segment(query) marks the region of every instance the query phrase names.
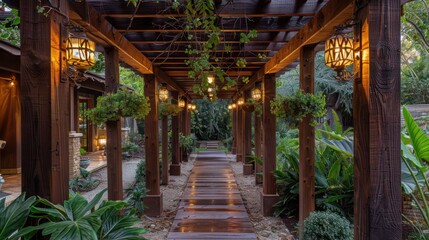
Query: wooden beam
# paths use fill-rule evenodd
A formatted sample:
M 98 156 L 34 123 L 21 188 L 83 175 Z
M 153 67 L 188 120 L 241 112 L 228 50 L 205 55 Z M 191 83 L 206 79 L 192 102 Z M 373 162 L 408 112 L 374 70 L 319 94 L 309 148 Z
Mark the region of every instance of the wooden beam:
M 364 6 L 355 10 L 359 13 L 357 18 L 361 24 L 355 27 L 354 35 L 355 39 L 354 89 L 353 98 L 354 147 L 354 195 L 354 239 L 402 239 L 402 225 L 401 206 L 402 202 L 401 179 L 401 165 L 400 88 L 400 59 L 401 49 L 400 34 L 401 0 L 373 0 L 371 1 L 357 1 L 357 6 Z
M 123 200 L 122 168 L 122 158 L 121 135 L 121 120 L 109 121 L 106 124 L 106 135 L 107 133 L 106 142 L 107 167 L 108 177 L 108 196 L 109 200 Z M 114 48 L 106 48 L 105 51 L 105 76 L 106 93 L 116 93 L 119 87 L 119 59 L 118 50 Z
M 243 110 L 239 107 L 237 106 L 236 112 L 237 126 L 236 130 L 237 142 L 236 150 L 237 152 L 236 157 L 236 161 L 238 162 L 242 162 L 244 157 L 243 156 Z
M 262 157 L 261 140 L 262 136 L 261 125 L 262 120 L 258 113 L 255 110 L 254 115 L 254 134 L 255 152 L 255 156 L 260 157 Z M 262 173 L 262 166 L 259 164 L 255 163 L 255 184 L 261 184 L 262 182 L 262 178 L 259 173 Z
M 27 193 L 27 196 L 38 196 L 46 198 L 54 203 L 61 203 L 68 198 L 69 162 L 69 105 L 69 83 L 67 79 L 61 79 L 61 70 L 65 65 L 62 56 L 61 22 L 65 19 L 53 11 L 48 17 L 34 11 L 39 4 L 46 5 L 50 3 L 46 0 L 39 2 L 21 0 L 19 12 L 21 17 L 20 31 L 21 35 L 21 44 L 20 89 L 21 93 L 20 97 L 22 109 L 21 114 L 22 130 L 21 128 L 22 140 L 21 144 L 22 150 L 22 191 Z M 65 10 L 63 4 L 61 10 Z
M 154 76 L 155 75 L 144 75 L 145 86 L 144 89 L 144 96 L 149 97 L 150 109 L 151 109 L 145 120 L 145 148 L 146 170 L 146 187 L 148 191 L 147 195 L 144 199 L 144 204 L 149 207 L 145 210 L 145 214 L 149 216 L 160 216 L 162 212 L 163 206 L 162 194 L 160 191 L 159 157 L 159 145 L 158 136 L 159 132 L 158 123 L 158 96 L 157 98 L 158 84 Z
M 272 216 L 274 212 L 273 205 L 278 201 L 277 188 L 275 181 L 274 173 L 273 173 L 276 168 L 276 116 L 271 113 L 271 109 L 270 104 L 274 98 L 276 94 L 276 86 L 274 76 L 270 75 L 266 75 L 263 80 L 262 85 L 264 94 L 263 95 L 263 122 L 262 120 L 263 128 L 263 190 L 261 198 L 262 200 L 262 214 L 265 216 Z
M 294 61 L 299 57 L 299 51 L 302 46 L 317 43 L 325 40 L 333 31 L 334 27 L 353 17 L 353 0 L 330 0 L 290 41 L 272 58 L 265 65 L 265 73 L 274 73 L 279 71 Z
M 168 166 L 169 168 L 168 159 L 168 144 L 168 116 L 162 116 L 162 185 L 168 185 L 169 177 L 169 173 Z
M 227 71 L 225 74 L 229 76 L 252 76 L 253 72 L 251 71 Z M 187 77 L 188 75 L 188 71 L 165 71 L 165 75 L 166 74 L 171 77 Z
M 251 128 L 252 130 L 251 117 L 251 112 L 249 111 L 243 111 L 243 165 L 243 175 L 249 175 L 253 174 L 254 166 L 254 164 L 250 163 L 251 159 L 250 155 L 252 155 L 252 141 L 251 143 L 252 138 L 251 133 L 252 133 Z M 243 94 L 246 100 L 247 99 L 251 98 L 249 90 Z
M 301 240 L 303 237 L 303 227 L 304 221 L 315 208 L 315 144 L 314 128 L 311 124 L 311 115 L 307 115 L 303 121 L 299 123 L 299 200 L 299 233 Z M 300 89 L 305 93 L 309 93 L 314 94 L 315 63 L 315 44 L 311 45 L 302 46 L 300 53 Z
M 231 152 L 232 154 L 236 154 L 237 152 L 236 148 L 237 146 L 237 118 L 236 109 L 234 109 L 231 111 L 232 125 L 232 147 Z
M 172 116 L 172 124 L 171 122 L 172 130 L 172 144 L 171 142 L 172 148 L 172 155 L 171 159 L 172 159 L 170 167 L 170 175 L 175 176 L 180 176 L 181 172 L 180 158 L 179 137 L 179 117 L 180 113 L 179 112 L 177 116 Z M 172 92 L 172 98 L 176 100 L 177 100 L 178 96 L 177 92 Z
M 141 73 L 145 74 L 149 74 L 153 73 L 152 65 L 151 61 L 147 58 L 117 30 L 101 15 L 92 7 L 88 5 L 85 1 L 79 2 L 72 0 L 67 0 L 73 10 L 70 14 L 70 19 L 77 23 L 87 31 L 92 33 L 106 42 L 111 46 L 113 46 L 119 50 L 119 55 L 120 59 Z

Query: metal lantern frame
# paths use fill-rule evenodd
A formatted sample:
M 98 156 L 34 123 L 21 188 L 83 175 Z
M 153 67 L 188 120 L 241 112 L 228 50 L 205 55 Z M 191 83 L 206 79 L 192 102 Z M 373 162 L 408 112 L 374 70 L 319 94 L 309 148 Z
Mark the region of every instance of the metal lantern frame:
M 168 100 L 169 96 L 169 92 L 166 85 L 164 84 L 163 83 L 158 91 L 159 98 L 161 102 L 166 102 Z
M 71 36 L 66 39 L 65 45 L 66 55 L 66 61 L 68 65 L 73 67 L 78 70 L 86 70 L 90 67 L 94 66 L 96 62 L 95 59 L 95 43 L 84 36 Z
M 237 104 L 238 106 L 242 106 L 245 102 L 245 99 L 243 97 L 239 97 L 237 100 Z
M 260 87 L 256 87 L 256 85 L 252 90 L 251 92 L 252 98 L 254 101 L 255 102 L 260 102 L 262 99 L 262 89 L 261 91 Z
M 185 102 L 182 98 L 179 98 L 178 101 L 178 107 L 183 108 L 185 108 L 186 103 Z

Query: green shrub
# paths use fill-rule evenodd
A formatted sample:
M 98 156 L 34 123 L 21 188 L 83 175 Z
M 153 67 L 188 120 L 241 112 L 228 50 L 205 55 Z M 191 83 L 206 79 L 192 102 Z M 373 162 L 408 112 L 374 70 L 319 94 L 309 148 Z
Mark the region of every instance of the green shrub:
M 145 197 L 147 192 L 146 185 L 145 180 L 146 182 L 146 175 L 145 162 L 141 160 L 137 165 L 135 176 L 135 182 L 133 186 L 126 190 L 127 194 L 127 196 L 125 200 L 128 204 L 127 210 L 134 209 L 138 215 L 143 215 L 144 213 L 145 206 L 143 203 L 143 197 Z
M 335 213 L 329 212 L 313 212 L 304 222 L 304 239 L 307 240 L 353 240 L 353 227 L 347 219 L 342 217 Z
M 100 184 L 100 180 L 98 179 L 93 179 L 90 172 L 83 168 L 80 168 L 80 177 L 78 176 L 74 177 L 73 179 L 69 180 L 69 188 L 74 191 L 81 192 L 85 192 L 90 191 L 94 189 Z

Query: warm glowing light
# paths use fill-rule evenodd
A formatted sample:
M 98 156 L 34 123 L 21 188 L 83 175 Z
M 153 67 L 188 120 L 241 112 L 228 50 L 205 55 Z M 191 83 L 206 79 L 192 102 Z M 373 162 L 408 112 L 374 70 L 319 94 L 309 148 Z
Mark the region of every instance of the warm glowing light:
M 214 89 L 209 87 L 207 91 L 210 93 L 213 91 L 213 90 Z
M 214 77 L 213 76 L 209 76 L 208 75 L 207 80 L 209 84 L 213 84 L 214 82 Z
M 353 42 L 352 38 L 346 36 L 339 34 L 341 35 L 336 35 L 332 37 L 325 42 L 325 64 L 330 67 L 337 71 L 343 71 L 345 67 L 350 65 L 354 63 L 353 52 Z
M 98 141 L 100 146 L 105 146 L 107 141 L 106 142 L 106 138 L 99 138 L 99 140 Z
M 196 105 L 192 104 L 191 107 L 192 105 L 191 109 L 194 110 L 196 109 Z
M 184 108 L 185 106 L 185 101 L 183 99 L 179 99 L 178 101 L 178 105 L 180 108 Z
M 240 106 L 243 105 L 245 100 L 243 99 L 245 98 L 241 97 L 237 100 L 237 104 Z
M 164 85 L 163 84 L 159 90 L 159 98 L 162 102 L 166 102 L 167 101 L 169 96 L 169 92 L 166 86 Z
M 14 86 L 15 84 L 13 80 L 10 82 L 10 86 Z
M 229 110 L 232 110 L 232 104 L 229 104 L 228 107 Z
M 79 70 L 86 70 L 90 67 L 95 65 L 95 43 L 89 40 L 85 37 L 69 37 L 66 41 L 66 60 L 67 64 L 74 67 Z
M 232 103 L 232 105 L 231 103 L 232 109 L 236 109 L 237 108 L 237 104 L 236 103 Z
M 255 102 L 259 102 L 262 98 L 262 92 L 260 88 L 255 87 L 252 91 L 252 97 Z

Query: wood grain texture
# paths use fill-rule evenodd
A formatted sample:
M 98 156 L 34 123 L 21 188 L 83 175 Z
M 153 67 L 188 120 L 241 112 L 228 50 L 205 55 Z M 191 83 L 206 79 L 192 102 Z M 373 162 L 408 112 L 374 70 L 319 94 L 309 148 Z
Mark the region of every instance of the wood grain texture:
M 243 111 L 243 159 L 245 164 L 249 164 L 250 159 L 249 156 L 252 155 L 252 135 L 251 112 L 249 111 Z M 245 99 L 247 99 L 251 98 L 250 93 L 248 90 L 244 95 L 245 95 Z
M 277 194 L 276 188 L 275 179 L 273 172 L 276 168 L 276 116 L 270 112 L 270 103 L 274 98 L 276 94 L 276 88 L 275 79 L 274 75 L 266 74 L 262 83 L 263 93 L 263 122 L 262 120 L 263 128 L 263 170 L 263 194 Z
M 107 161 L 108 183 L 108 196 L 109 200 L 123 200 L 122 171 L 122 156 L 121 133 L 121 120 L 111 121 L 106 122 L 106 153 Z M 105 73 L 106 93 L 117 93 L 119 86 L 119 58 L 118 51 L 114 48 L 105 48 Z
M 255 151 L 255 155 L 259 157 L 262 157 L 262 153 L 261 148 L 262 148 L 261 141 L 262 136 L 261 125 L 261 118 L 255 111 L 254 116 L 254 135 Z M 262 183 L 262 177 L 257 173 L 261 173 L 262 171 L 262 166 L 258 164 L 256 164 L 255 167 L 255 183 L 258 184 Z
M 149 191 L 148 191 L 147 195 L 160 195 L 160 185 L 159 162 L 159 157 L 158 116 L 158 98 L 157 94 L 158 88 L 158 84 L 154 76 L 155 75 L 144 75 L 145 86 L 144 89 L 144 93 L 146 97 L 149 97 L 150 109 L 151 109 L 149 113 L 145 119 L 145 142 L 146 176 L 146 186 Z
M 232 148 L 231 152 L 232 154 L 236 154 L 237 152 L 236 148 L 237 146 L 237 118 L 236 109 L 234 109 L 231 111 L 232 121 Z
M 354 153 L 355 173 L 355 239 L 402 239 L 401 194 L 400 126 L 400 19 L 401 9 L 399 0 L 380 0 L 378 1 L 358 1 L 359 6 L 364 6 L 359 12 L 358 18 L 362 25 L 355 27 L 355 52 L 358 56 L 354 69 L 355 80 L 353 106 L 355 141 Z
M 168 161 L 168 144 L 169 146 L 168 137 L 168 116 L 162 116 L 162 185 L 168 185 L 169 173 L 169 169 L 168 171 L 169 166 Z
M 315 162 L 315 142 L 314 127 L 310 125 L 311 121 L 311 117 L 309 114 L 299 125 L 299 200 L 299 223 L 303 226 L 304 221 L 315 208 L 315 170 L 314 166 Z M 315 45 L 306 45 L 300 49 L 300 89 L 305 93 L 309 93 L 314 94 L 315 60 Z M 301 226 L 300 231 L 300 237 L 303 237 L 303 229 Z
M 180 154 L 179 141 L 179 116 L 181 113 L 181 112 L 176 115 L 177 116 L 172 116 L 171 124 L 172 126 L 172 155 L 171 160 L 172 158 L 172 164 L 180 164 L 180 160 L 179 156 Z M 172 98 L 176 100 L 178 96 L 177 92 L 173 92 L 172 94 Z M 183 110 L 181 111 L 185 111 L 187 110 Z
M 54 13 L 47 17 L 39 14 L 34 10 L 38 4 L 49 4 L 48 1 L 36 2 L 21 1 L 20 7 L 21 23 L 20 27 L 21 35 L 21 93 L 22 115 L 22 191 L 27 193 L 27 196 L 36 195 L 46 198 L 55 203 L 63 202 L 68 196 L 68 144 L 63 140 L 68 138 L 69 125 L 68 92 L 68 80 L 62 81 L 60 76 L 61 68 L 61 43 L 60 24 L 63 18 Z
M 243 161 L 244 156 L 243 155 L 244 146 L 243 131 L 243 110 L 239 107 L 237 105 L 237 111 L 236 109 L 237 118 L 236 116 L 237 122 L 237 130 L 236 128 L 237 141 L 236 152 L 237 150 L 236 158 L 238 159 L 235 159 L 239 162 Z
M 199 152 L 193 169 L 186 186 L 176 215 L 168 235 L 168 239 L 256 239 L 252 223 L 251 223 L 235 180 L 233 171 L 223 152 L 219 151 L 208 150 Z

